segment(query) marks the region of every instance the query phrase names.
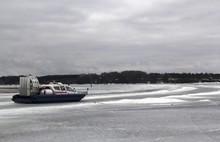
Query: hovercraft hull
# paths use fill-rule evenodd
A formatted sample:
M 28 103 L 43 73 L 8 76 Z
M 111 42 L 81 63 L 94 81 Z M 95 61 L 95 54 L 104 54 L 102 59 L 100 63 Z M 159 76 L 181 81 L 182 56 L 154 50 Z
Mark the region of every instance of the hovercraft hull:
M 86 96 L 86 94 L 70 94 L 54 95 L 56 94 L 48 95 L 43 95 L 27 96 L 20 96 L 19 94 L 12 96 L 12 101 L 14 101 L 16 103 L 51 103 L 68 102 L 75 102 L 82 101 L 80 100 Z

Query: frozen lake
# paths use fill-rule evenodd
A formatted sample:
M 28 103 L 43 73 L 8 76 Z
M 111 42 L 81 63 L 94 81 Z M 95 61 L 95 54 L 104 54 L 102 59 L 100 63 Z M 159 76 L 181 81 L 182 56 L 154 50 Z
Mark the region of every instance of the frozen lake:
M 10 100 L 14 93 L 0 93 L 0 142 L 22 142 L 26 141 L 37 142 L 76 142 L 82 141 L 85 142 L 142 142 L 220 142 L 220 84 L 216 83 L 199 83 L 197 84 L 148 84 L 118 85 L 114 84 L 108 85 L 94 85 L 90 88 L 89 95 L 84 98 L 81 102 L 71 103 L 35 104 L 15 104 Z M 77 85 L 76 88 L 91 87 L 88 85 Z

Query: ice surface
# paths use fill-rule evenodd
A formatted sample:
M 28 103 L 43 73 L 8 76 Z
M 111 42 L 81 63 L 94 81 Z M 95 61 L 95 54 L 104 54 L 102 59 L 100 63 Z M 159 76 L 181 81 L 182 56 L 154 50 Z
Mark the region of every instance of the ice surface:
M 9 142 L 21 142 L 25 141 L 38 142 L 50 141 L 59 142 L 65 141 L 66 142 L 82 141 L 89 142 L 110 142 L 115 141 L 130 142 L 139 141 L 154 142 L 211 142 L 220 141 L 220 88 L 218 83 L 200 83 L 196 84 L 133 84 L 128 85 L 124 84 L 94 85 L 89 91 L 89 95 L 84 98 L 81 102 L 71 103 L 34 104 L 15 104 L 10 100 L 14 93 L 0 93 L 0 141 Z M 87 87 L 90 85 L 85 85 L 80 87 Z

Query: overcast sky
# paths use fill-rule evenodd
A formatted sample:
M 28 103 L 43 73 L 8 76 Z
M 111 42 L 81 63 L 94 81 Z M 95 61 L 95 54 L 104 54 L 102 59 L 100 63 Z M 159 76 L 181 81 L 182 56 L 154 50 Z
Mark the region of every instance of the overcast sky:
M 220 0 L 23 0 L 19 1 L 11 0 L 0 0 L 0 76 L 9 75 L 25 75 L 29 73 L 36 75 L 61 74 L 98 73 L 105 72 L 131 70 L 140 70 L 148 73 L 153 72 L 165 73 L 166 72 L 176 72 L 180 73 L 184 72 L 199 73 L 197 72 L 220 73 Z

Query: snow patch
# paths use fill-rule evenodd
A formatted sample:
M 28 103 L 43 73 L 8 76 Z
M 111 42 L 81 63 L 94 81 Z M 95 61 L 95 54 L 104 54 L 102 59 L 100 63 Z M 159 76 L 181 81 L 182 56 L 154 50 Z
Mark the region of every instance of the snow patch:
M 186 102 L 186 101 L 178 99 L 174 99 L 162 98 L 147 98 L 143 99 L 124 99 L 116 101 L 102 102 L 104 104 L 153 104 L 168 103 L 173 103 L 182 102 Z
M 210 92 L 200 93 L 188 94 L 190 96 L 197 96 L 210 95 L 220 95 L 220 91 L 216 91 L 214 92 Z
M 209 102 L 211 100 L 207 99 L 203 99 L 205 100 L 199 100 L 199 102 Z

